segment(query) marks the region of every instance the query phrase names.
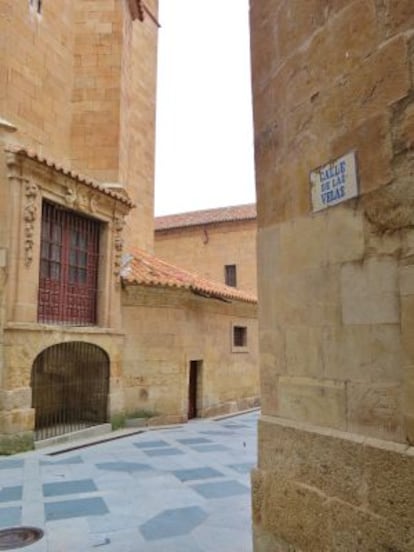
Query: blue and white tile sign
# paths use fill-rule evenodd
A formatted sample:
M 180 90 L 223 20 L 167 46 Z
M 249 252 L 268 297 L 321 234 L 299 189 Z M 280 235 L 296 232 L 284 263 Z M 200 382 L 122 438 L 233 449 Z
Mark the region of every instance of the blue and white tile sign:
M 355 150 L 315 170 L 310 173 L 312 211 L 316 212 L 338 204 L 347 200 L 358 196 L 358 183 L 356 159 Z

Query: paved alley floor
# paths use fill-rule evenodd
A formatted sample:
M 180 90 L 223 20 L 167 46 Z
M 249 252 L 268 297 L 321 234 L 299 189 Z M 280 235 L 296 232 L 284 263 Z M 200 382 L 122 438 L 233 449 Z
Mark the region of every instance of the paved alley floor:
M 219 420 L 196 420 L 184 425 L 147 431 L 108 442 L 53 455 L 48 454 L 48 449 L 9 457 L 0 457 L 0 528 L 23 525 L 44 529 L 45 535 L 40 541 L 23 549 L 28 552 L 247 552 L 251 551 L 250 469 L 256 464 L 256 431 L 258 411 Z

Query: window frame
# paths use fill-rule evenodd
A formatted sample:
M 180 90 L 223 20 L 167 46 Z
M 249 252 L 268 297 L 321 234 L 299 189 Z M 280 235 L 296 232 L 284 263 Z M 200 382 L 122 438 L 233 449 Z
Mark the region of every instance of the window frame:
M 238 322 L 236 323 L 232 323 L 231 328 L 231 351 L 234 353 L 245 353 L 249 351 L 248 344 L 249 346 L 248 333 L 248 325 Z M 242 342 L 237 338 L 241 337 L 241 341 Z
M 37 322 L 56 325 L 85 326 L 96 326 L 98 322 L 98 308 L 100 261 L 100 255 L 103 225 L 101 221 L 66 208 L 44 198 L 42 204 L 41 229 L 39 260 L 39 278 L 37 312 Z
M 237 265 L 235 264 L 229 264 L 224 266 L 225 284 L 228 286 L 233 287 L 237 287 Z

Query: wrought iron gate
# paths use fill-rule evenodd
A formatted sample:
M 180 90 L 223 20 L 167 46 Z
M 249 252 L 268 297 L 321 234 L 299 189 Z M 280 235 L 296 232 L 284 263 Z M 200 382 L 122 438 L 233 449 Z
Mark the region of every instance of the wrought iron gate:
M 107 403 L 109 387 L 109 359 L 106 353 L 100 348 L 90 343 L 78 342 L 68 342 L 51 346 L 38 355 L 34 362 L 32 372 L 32 406 L 35 410 L 35 439 L 40 440 L 96 425 L 107 421 Z

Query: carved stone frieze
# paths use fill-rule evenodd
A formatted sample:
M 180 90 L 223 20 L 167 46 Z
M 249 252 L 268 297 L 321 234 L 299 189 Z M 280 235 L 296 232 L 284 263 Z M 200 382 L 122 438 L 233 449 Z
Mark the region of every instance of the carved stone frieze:
M 90 192 L 86 190 L 82 190 L 79 186 L 66 185 L 64 189 L 64 200 L 67 206 L 70 208 L 76 209 L 77 208 L 84 212 L 93 214 L 97 212 L 100 203 L 98 194 Z
M 122 261 L 122 256 L 124 241 L 122 236 L 122 232 L 125 225 L 125 219 L 123 215 L 118 214 L 114 218 L 113 226 L 114 260 L 114 275 L 119 279 L 121 269 Z
M 77 200 L 77 194 L 76 189 L 75 187 L 67 186 L 65 190 L 65 193 L 64 198 L 65 202 L 69 207 L 74 208 L 76 204 Z
M 38 186 L 34 183 L 28 180 L 25 184 L 24 196 L 25 196 L 23 219 L 24 217 L 24 257 L 26 266 L 30 266 L 33 259 L 34 233 L 34 228 L 37 215 L 37 200 L 39 192 Z
M 97 194 L 90 194 L 89 201 L 89 208 L 92 213 L 96 213 L 97 210 L 99 206 L 99 198 Z

